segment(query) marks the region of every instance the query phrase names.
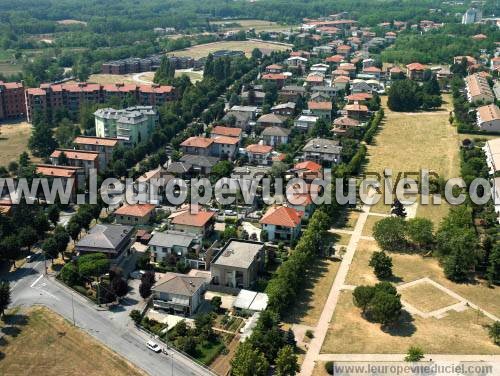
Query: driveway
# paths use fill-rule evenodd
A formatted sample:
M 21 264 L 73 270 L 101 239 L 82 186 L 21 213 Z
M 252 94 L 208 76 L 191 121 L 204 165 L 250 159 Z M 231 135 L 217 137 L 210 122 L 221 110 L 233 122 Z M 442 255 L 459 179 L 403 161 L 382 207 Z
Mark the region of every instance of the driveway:
M 254 225 L 250 222 L 242 222 L 242 226 L 244 230 L 248 233 L 249 237 L 252 233 L 255 233 L 257 235 L 257 239 L 261 240 L 260 239 L 261 232 L 262 230 Z

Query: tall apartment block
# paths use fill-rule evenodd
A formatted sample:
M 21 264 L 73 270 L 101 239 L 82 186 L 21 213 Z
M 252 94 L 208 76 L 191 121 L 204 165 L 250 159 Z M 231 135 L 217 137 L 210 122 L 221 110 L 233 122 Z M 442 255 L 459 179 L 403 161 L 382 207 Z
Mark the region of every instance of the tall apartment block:
M 0 121 L 9 119 L 13 119 L 25 116 L 26 110 L 25 98 L 23 85 L 21 83 L 11 82 L 6 82 L 0 81 Z
M 77 83 L 75 84 L 44 84 L 37 88 L 31 88 L 26 90 L 26 112 L 28 121 L 31 122 L 35 111 L 40 111 L 45 113 L 50 110 L 53 111 L 59 108 L 65 108 L 72 114 L 77 115 L 82 104 L 86 103 L 103 103 L 107 102 L 113 98 L 123 99 L 130 94 L 137 102 L 141 106 L 160 106 L 167 102 L 177 99 L 177 92 L 173 86 L 121 84 L 110 84 L 104 85 L 85 83 Z

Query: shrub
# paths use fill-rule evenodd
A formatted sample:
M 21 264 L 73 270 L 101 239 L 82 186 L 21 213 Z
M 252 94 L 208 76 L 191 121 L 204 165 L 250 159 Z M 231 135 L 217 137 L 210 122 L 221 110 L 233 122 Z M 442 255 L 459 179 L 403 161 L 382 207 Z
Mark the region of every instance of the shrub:
M 313 331 L 308 329 L 307 331 L 306 329 L 305 336 L 310 339 L 314 338 L 314 334 Z
M 333 375 L 334 374 L 333 371 L 334 373 L 333 365 L 333 361 L 327 361 L 324 366 L 326 371 L 329 375 Z

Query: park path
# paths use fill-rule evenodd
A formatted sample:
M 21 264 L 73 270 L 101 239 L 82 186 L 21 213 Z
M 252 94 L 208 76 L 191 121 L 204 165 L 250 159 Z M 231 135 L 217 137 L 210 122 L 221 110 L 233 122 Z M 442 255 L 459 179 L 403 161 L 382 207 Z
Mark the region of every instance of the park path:
M 345 253 L 343 256 L 340 266 L 318 322 L 314 332 L 314 338 L 312 339 L 301 367 L 300 376 L 311 376 L 315 366 L 315 361 L 319 358 L 322 345 L 326 336 L 334 312 L 340 295 L 341 290 L 345 288 L 345 283 L 347 275 L 359 242 L 362 237 L 362 232 L 370 211 L 371 205 L 364 204 L 353 231 Z

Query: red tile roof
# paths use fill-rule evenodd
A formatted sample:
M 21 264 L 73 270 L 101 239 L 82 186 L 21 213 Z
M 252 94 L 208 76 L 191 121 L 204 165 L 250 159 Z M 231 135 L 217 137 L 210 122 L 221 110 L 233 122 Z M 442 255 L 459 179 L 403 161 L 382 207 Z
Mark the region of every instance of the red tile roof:
M 210 220 L 215 216 L 215 212 L 211 212 L 201 211 L 197 213 L 192 213 L 188 210 L 172 218 L 171 223 L 181 225 L 187 225 L 195 227 L 204 227 L 208 222 Z
M 347 100 L 350 101 L 362 101 L 371 99 L 373 96 L 372 94 L 368 93 L 354 93 L 348 96 L 347 95 Z
M 62 153 L 64 153 L 68 159 L 81 160 L 89 161 L 93 161 L 97 160 L 99 156 L 98 152 L 78 150 L 68 149 L 58 149 L 54 150 L 50 157 L 54 158 L 58 158 Z
M 286 78 L 285 74 L 269 73 L 262 76 L 262 79 L 267 80 L 285 80 Z
M 132 205 L 126 205 L 122 206 L 115 211 L 115 215 L 121 215 L 137 217 L 143 217 L 150 214 L 155 208 L 155 205 L 151 204 L 136 204 Z
M 373 66 L 369 67 L 366 68 L 362 70 L 365 72 L 372 73 L 380 73 L 381 71 L 381 69 L 377 67 Z
M 191 137 L 190 137 L 180 144 L 182 146 L 186 147 L 207 148 L 215 141 L 213 139 L 195 136 Z
M 332 109 L 332 103 L 330 102 L 317 102 L 312 101 L 308 102 L 308 108 L 311 110 L 320 110 L 331 111 Z
M 326 62 L 333 63 L 339 63 L 343 61 L 344 61 L 344 57 L 341 55 L 334 55 L 325 59 Z
M 82 169 L 77 167 L 63 166 L 57 166 L 42 164 L 38 164 L 40 165 L 36 165 L 36 172 L 41 175 L 46 176 L 58 177 L 63 178 L 69 178 L 74 177 L 77 171 Z
M 246 147 L 246 151 L 255 154 L 265 154 L 269 153 L 274 149 L 270 146 L 266 145 L 255 144 L 251 144 Z
M 348 105 L 347 104 L 344 108 L 345 110 L 350 111 L 364 112 L 368 112 L 368 110 L 367 106 L 356 103 Z
M 303 169 L 314 172 L 320 171 L 322 168 L 322 166 L 312 161 L 306 161 L 298 163 L 294 166 L 294 169 L 299 170 L 303 170 Z
M 267 224 L 286 227 L 293 228 L 297 227 L 300 223 L 301 219 L 303 213 L 300 212 L 292 208 L 281 206 L 274 206 L 269 208 L 263 217 L 258 221 L 262 224 Z
M 220 126 L 216 126 L 212 129 L 211 133 L 215 135 L 219 135 L 233 137 L 240 137 L 240 136 L 242 132 L 241 128 L 236 128 Z
M 239 143 L 239 139 L 234 137 L 224 136 L 218 136 L 214 138 L 213 137 L 214 143 L 220 144 L 224 144 L 235 145 Z
M 407 69 L 411 71 L 416 70 L 421 71 L 426 69 L 426 66 L 417 62 L 413 63 L 406 65 Z
M 350 81 L 349 77 L 342 75 L 343 76 L 339 76 L 334 79 L 334 83 L 339 83 L 343 82 L 346 83 Z
M 79 136 L 75 138 L 73 142 L 76 144 L 90 145 L 107 146 L 113 147 L 116 146 L 119 141 L 118 139 L 112 138 L 95 137 L 89 136 Z

